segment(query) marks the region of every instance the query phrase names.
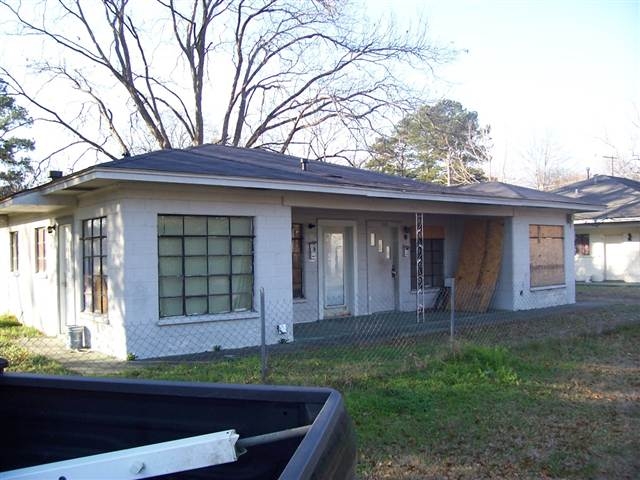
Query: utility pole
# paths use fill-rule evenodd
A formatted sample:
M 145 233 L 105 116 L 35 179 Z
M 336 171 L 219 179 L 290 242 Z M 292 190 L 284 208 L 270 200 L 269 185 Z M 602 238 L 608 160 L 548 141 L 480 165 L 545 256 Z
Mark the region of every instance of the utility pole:
M 614 176 L 614 160 L 615 160 L 619 157 L 615 156 L 604 156 L 601 158 L 608 159 L 611 161 L 611 176 Z

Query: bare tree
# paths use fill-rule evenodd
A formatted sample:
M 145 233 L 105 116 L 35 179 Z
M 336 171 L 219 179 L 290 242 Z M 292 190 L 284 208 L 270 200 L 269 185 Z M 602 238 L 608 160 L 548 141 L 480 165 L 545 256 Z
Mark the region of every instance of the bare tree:
M 82 0 L 46 0 L 26 6 L 15 0 L 0 0 L 0 7 L 16 21 L 17 33 L 38 36 L 57 51 L 61 59 L 39 60 L 30 67 L 53 89 L 63 84 L 75 91 L 73 106 L 66 104 L 64 111 L 41 100 L 42 88 L 30 90 L 6 68 L 4 72 L 16 90 L 41 112 L 41 119 L 60 125 L 85 144 L 109 158 L 155 148 L 164 149 L 211 142 L 250 147 L 262 147 L 286 153 L 301 144 L 320 157 L 353 159 L 359 143 L 376 131 L 381 119 L 393 118 L 412 106 L 415 98 L 398 73 L 410 65 L 427 70 L 449 53 L 427 43 L 425 31 L 398 34 L 390 25 L 360 25 L 348 14 L 347 1 L 311 0 L 156 0 L 153 8 L 140 9 L 142 4 L 125 0 L 103 0 L 101 6 Z M 341 138 L 341 144 L 326 145 L 328 137 Z M 342 134 L 318 135 L 323 127 Z
M 552 190 L 568 182 L 566 180 L 571 177 L 571 172 L 563 165 L 569 159 L 563 151 L 561 146 L 556 142 L 551 134 L 547 132 L 544 136 L 533 138 L 527 150 L 521 155 L 525 162 L 525 169 L 529 177 L 529 182 L 533 183 L 534 187 L 539 190 L 547 191 Z

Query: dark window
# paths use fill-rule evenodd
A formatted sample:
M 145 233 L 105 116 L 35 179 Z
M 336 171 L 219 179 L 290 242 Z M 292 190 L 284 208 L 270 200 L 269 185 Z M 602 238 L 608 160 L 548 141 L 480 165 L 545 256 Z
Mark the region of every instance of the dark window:
M 590 255 L 590 238 L 589 234 L 575 234 L 575 254 L 582 255 Z
M 158 215 L 159 294 L 160 317 L 225 313 L 252 310 L 253 303 L 253 218 L 247 217 Z
M 19 268 L 19 261 L 18 238 L 18 232 L 10 232 L 10 271 L 17 272 Z
M 550 225 L 537 225 L 533 224 L 529 226 L 530 252 L 530 287 L 539 287 L 565 284 L 564 255 L 564 230 L 562 226 Z
M 298 223 L 292 223 L 292 274 L 293 298 L 304 298 L 303 283 L 303 225 Z
M 423 239 L 423 263 L 424 287 L 439 287 L 444 285 L 444 239 Z M 411 242 L 410 256 L 411 270 L 411 290 L 417 290 L 416 265 L 416 239 L 412 237 Z
M 106 243 L 107 239 L 107 222 L 106 217 L 101 217 L 84 220 L 82 222 L 83 279 L 84 290 L 83 293 L 83 311 L 104 314 L 108 311 L 107 278 L 107 247 Z
M 46 231 L 45 227 L 35 228 L 35 269 L 36 273 L 46 271 Z

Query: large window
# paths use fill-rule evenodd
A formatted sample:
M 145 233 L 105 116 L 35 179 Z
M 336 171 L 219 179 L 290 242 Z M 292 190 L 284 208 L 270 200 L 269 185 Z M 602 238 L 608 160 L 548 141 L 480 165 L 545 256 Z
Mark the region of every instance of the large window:
M 108 307 L 107 282 L 107 247 L 106 243 L 107 239 L 107 221 L 106 217 L 83 220 L 82 225 L 83 277 L 84 292 L 83 290 L 83 311 L 103 314 L 107 313 Z
M 590 255 L 590 238 L 589 234 L 575 234 L 575 254 L 586 256 Z
M 423 261 L 424 287 L 438 287 L 444 285 L 444 239 L 423 239 Z M 411 290 L 417 290 L 416 265 L 416 239 L 411 239 Z
M 548 225 L 529 225 L 530 254 L 530 283 L 531 287 L 541 287 L 565 284 L 564 255 L 564 230 L 562 226 Z
M 439 287 L 444 285 L 444 229 L 439 226 L 425 226 L 423 242 L 423 267 L 424 287 Z M 412 231 L 410 245 L 410 260 L 411 290 L 417 290 L 416 265 L 416 240 L 415 227 Z
M 35 269 L 36 273 L 42 272 L 46 272 L 46 228 L 42 227 L 35 229 Z
M 17 272 L 19 268 L 19 261 L 18 238 L 18 232 L 10 232 L 10 272 Z
M 158 215 L 159 291 L 160 317 L 225 313 L 251 310 L 253 306 L 253 221 L 251 217 L 193 216 Z
M 299 223 L 292 223 L 292 274 L 293 294 L 293 298 L 304 298 L 303 283 L 303 225 Z

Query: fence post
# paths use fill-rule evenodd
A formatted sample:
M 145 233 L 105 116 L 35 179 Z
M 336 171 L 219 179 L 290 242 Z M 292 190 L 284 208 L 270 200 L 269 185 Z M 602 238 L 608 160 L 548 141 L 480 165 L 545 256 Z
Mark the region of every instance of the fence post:
M 450 337 L 452 353 L 454 352 L 455 330 L 455 277 L 450 279 L 451 284 L 450 299 Z
M 261 334 L 261 379 L 262 383 L 267 383 L 268 365 L 267 355 L 266 336 L 266 325 L 265 302 L 265 294 L 264 289 L 262 286 L 260 289 L 260 312 Z

